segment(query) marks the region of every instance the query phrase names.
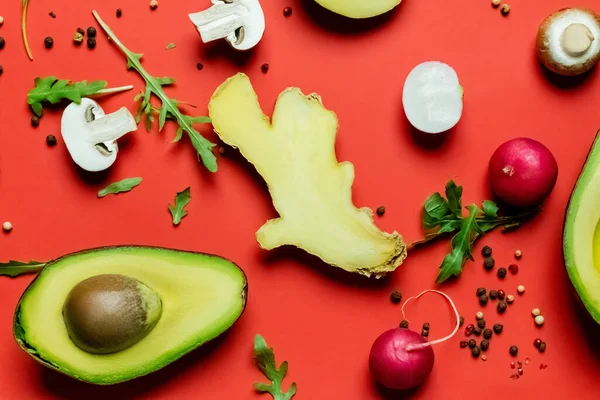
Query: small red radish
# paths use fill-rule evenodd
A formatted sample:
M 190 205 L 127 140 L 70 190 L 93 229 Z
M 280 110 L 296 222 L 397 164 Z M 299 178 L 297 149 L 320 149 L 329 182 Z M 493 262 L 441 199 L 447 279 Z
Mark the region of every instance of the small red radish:
M 431 372 L 433 368 L 435 357 L 431 345 L 440 343 L 451 338 L 459 330 L 459 314 L 450 297 L 439 291 L 430 289 L 423 292 L 417 296 L 407 299 L 401 310 L 404 316 L 404 308 L 408 302 L 421 296 L 426 293 L 431 292 L 437 293 L 445 297 L 451 305 L 456 315 L 456 325 L 454 331 L 446 337 L 429 342 L 418 333 L 405 328 L 390 329 L 381 334 L 375 341 L 372 346 L 369 358 L 369 367 L 372 375 L 380 384 L 390 389 L 400 390 L 409 389 L 419 385 L 424 382 Z
M 498 147 L 491 157 L 489 164 L 490 181 L 493 192 L 503 201 L 513 206 L 520 207 L 527 207 L 541 204 L 551 192 L 556 184 L 558 173 L 558 166 L 555 158 L 548 148 L 536 140 L 528 138 L 515 138 L 504 143 Z

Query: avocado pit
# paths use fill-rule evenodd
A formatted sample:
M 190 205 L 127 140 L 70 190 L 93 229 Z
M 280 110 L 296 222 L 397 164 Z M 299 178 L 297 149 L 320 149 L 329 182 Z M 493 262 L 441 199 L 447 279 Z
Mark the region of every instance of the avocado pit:
M 118 274 L 106 274 L 91 277 L 82 281 L 73 288 L 68 295 L 63 307 L 63 317 L 69 336 L 75 345 L 84 351 L 95 354 L 106 354 L 118 352 L 130 347 L 145 337 L 155 326 L 160 318 L 162 311 L 162 302 L 158 294 L 148 286 L 136 279 Z

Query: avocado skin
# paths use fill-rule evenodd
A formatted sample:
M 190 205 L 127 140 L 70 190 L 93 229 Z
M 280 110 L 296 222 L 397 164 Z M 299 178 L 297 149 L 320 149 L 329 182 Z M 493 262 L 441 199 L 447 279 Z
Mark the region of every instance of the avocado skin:
M 577 271 L 577 265 L 571 261 L 571 251 L 572 245 L 568 236 L 568 226 L 569 218 L 575 216 L 573 209 L 575 197 L 581 191 L 585 191 L 585 187 L 580 187 L 582 179 L 589 166 L 596 158 L 600 158 L 600 130 L 598 130 L 574 185 L 568 200 L 563 221 L 563 238 L 562 254 L 566 269 L 571 283 L 572 291 L 578 304 L 585 310 L 588 317 L 597 324 L 600 325 L 600 309 L 596 309 L 585 299 L 583 285 L 580 277 Z M 600 168 L 600 160 L 597 167 Z
M 124 382 L 144 376 L 157 371 L 181 358 L 192 351 L 213 341 L 228 331 L 238 319 L 242 316 L 246 309 L 248 294 L 248 282 L 246 274 L 237 264 L 230 260 L 221 256 L 208 253 L 155 246 L 133 245 L 113 245 L 87 249 L 80 251 L 68 253 L 47 263 L 40 273 L 31 281 L 22 294 L 17 304 L 14 315 L 13 322 L 13 337 L 21 349 L 31 356 L 34 360 L 46 367 L 65 375 L 83 382 L 101 386 L 106 386 Z M 242 307 L 237 319 L 232 322 L 221 334 L 207 340 L 200 340 L 192 346 L 171 359 L 164 359 L 154 370 L 125 379 L 112 381 L 91 381 L 64 371 L 58 366 L 50 361 L 43 358 L 39 355 L 35 348 L 29 345 L 26 340 L 26 333 L 20 322 L 21 312 L 21 304 L 29 289 L 35 282 L 43 277 L 44 271 L 50 268 L 55 264 L 64 259 L 74 256 L 92 253 L 98 253 L 111 250 L 130 250 L 132 251 L 144 249 L 154 250 L 178 253 L 183 253 L 214 257 L 228 261 L 236 267 L 242 275 L 244 284 L 242 292 L 240 293 L 242 300 Z

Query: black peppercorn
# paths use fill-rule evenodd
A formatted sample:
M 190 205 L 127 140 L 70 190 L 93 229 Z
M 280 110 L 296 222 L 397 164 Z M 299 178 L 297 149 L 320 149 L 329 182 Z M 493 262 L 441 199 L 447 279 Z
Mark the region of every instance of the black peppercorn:
M 468 345 L 468 341 L 466 340 L 461 340 L 460 343 L 460 348 L 466 348 Z
M 479 301 L 480 305 L 484 306 L 485 305 L 488 303 L 488 299 L 489 300 L 487 295 L 483 295 L 479 297 Z
M 483 337 L 486 339 L 490 339 L 492 337 L 493 333 L 491 329 L 487 328 L 483 330 Z
M 3 67 L 4 66 L 0 65 L 0 75 L 2 75 L 3 71 Z
M 506 296 L 505 292 L 503 290 L 499 290 L 498 293 L 498 297 L 500 300 L 504 300 Z
M 34 128 L 35 127 L 39 126 L 40 120 L 38 116 L 37 115 L 33 115 L 31 118 L 31 124 Z
M 460 316 L 459 321 L 459 326 L 462 326 L 464 323 L 464 317 L 462 316 Z
M 422 329 L 426 330 L 430 330 L 430 323 L 426 322 L 425 322 L 422 327 Z
M 56 18 L 56 15 L 54 11 L 50 11 L 52 12 L 49 12 L 49 16 L 53 18 Z
M 495 300 L 498 296 L 498 291 L 496 290 L 490 290 L 490 291 L 489 295 L 492 300 Z
M 485 339 L 481 341 L 480 346 L 481 350 L 486 351 L 488 350 L 489 346 L 489 340 L 487 339 Z
M 503 325 L 498 323 L 496 324 L 494 324 L 493 329 L 494 333 L 498 334 L 502 333 L 503 329 Z
M 88 37 L 87 41 L 87 45 L 89 49 L 94 49 L 96 46 L 96 39 L 93 37 Z
M 48 135 L 46 138 L 46 142 L 48 146 L 55 146 L 57 144 L 57 140 L 55 136 L 53 135 Z
M 471 349 L 472 348 L 476 347 L 477 343 L 475 339 L 471 339 L 468 341 L 468 345 Z
M 486 327 L 486 323 L 485 319 L 482 319 L 477 321 L 477 326 L 482 329 L 484 329 Z
M 539 347 L 538 349 L 541 353 L 545 352 L 546 348 L 546 342 L 542 342 Z
M 51 37 L 46 37 L 44 40 L 44 46 L 49 49 L 53 47 L 53 38 Z
M 513 345 L 509 348 L 509 352 L 512 356 L 516 356 L 518 353 L 518 347 Z
M 477 287 L 476 294 L 479 297 L 486 294 L 486 289 L 482 287 L 478 288 Z
M 482 329 L 478 327 L 475 327 L 473 330 L 473 334 L 477 336 L 481 336 L 482 332 Z
M 482 255 L 487 258 L 488 256 L 489 258 L 492 254 L 492 248 L 486 245 L 482 249 Z
M 268 63 L 264 63 L 263 65 L 262 63 L 261 70 L 263 73 L 267 73 L 269 69 L 269 65 Z
M 89 38 L 95 38 L 97 33 L 96 28 L 95 28 L 91 26 L 87 28 L 87 34 Z
M 120 8 L 116 10 L 116 14 L 117 18 L 120 18 L 122 15 L 122 8 L 121 10 Z
M 283 10 L 283 14 L 286 18 L 287 17 L 291 16 L 292 12 L 292 8 L 290 7 L 285 7 Z
M 502 267 L 500 268 L 499 268 L 497 272 L 497 276 L 501 279 L 504 279 L 506 276 L 507 272 L 506 268 Z
M 384 206 L 381 206 L 377 208 L 376 212 L 379 217 L 380 215 L 380 217 L 384 215 L 386 210 Z
M 392 291 L 390 298 L 392 302 L 392 303 L 397 304 L 401 302 L 402 298 L 402 293 L 399 291 Z
M 471 349 L 471 350 L 473 357 L 477 357 L 479 356 L 481 351 L 480 351 L 479 347 L 475 347 Z
M 0 37 L 0 50 L 4 48 L 5 46 L 5 39 L 2 37 Z
M 198 62 L 196 66 L 198 70 L 202 70 L 204 66 L 203 65 L 202 63 Z
M 429 330 L 427 330 L 423 329 L 421 333 L 422 336 L 424 337 L 428 337 L 429 335 Z
M 465 334 L 466 336 L 470 336 L 473 332 L 474 328 L 475 328 L 473 324 L 469 324 L 465 329 Z
M 542 343 L 543 343 L 541 339 L 540 340 L 539 338 L 534 340 L 534 346 L 537 348 L 539 348 Z
M 507 308 L 507 303 L 503 301 L 500 301 L 497 306 L 497 312 L 501 314 L 505 312 Z
M 78 33 L 82 35 L 85 35 L 85 30 L 83 28 L 79 27 L 78 27 L 76 31 Z
M 409 325 L 408 326 L 408 321 L 406 320 L 402 320 L 399 326 L 401 328 L 407 329 Z
M 489 271 L 493 269 L 495 265 L 495 260 L 491 257 L 486 257 L 484 260 L 484 268 Z

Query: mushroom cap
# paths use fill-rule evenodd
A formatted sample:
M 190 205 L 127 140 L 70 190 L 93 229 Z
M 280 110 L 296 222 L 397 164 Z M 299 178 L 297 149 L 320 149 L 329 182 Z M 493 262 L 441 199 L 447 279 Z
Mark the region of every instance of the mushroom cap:
M 243 51 L 248 50 L 256 46 L 263 37 L 266 26 L 265 16 L 261 6 L 258 0 L 234 0 L 244 6 L 248 10 L 246 23 L 233 35 L 228 36 L 226 39 L 228 42 L 234 49 Z M 212 0 L 216 2 L 221 0 Z
M 565 8 L 555 12 L 547 17 L 540 26 L 538 31 L 536 43 L 536 48 L 538 56 L 545 67 L 558 74 L 565 76 L 573 76 L 582 74 L 590 70 L 597 62 L 600 57 L 600 16 L 592 10 L 585 8 Z M 588 49 L 580 54 L 570 54 L 564 50 L 562 42 L 563 34 L 568 27 L 575 24 L 580 24 L 585 26 L 591 32 L 593 39 Z

